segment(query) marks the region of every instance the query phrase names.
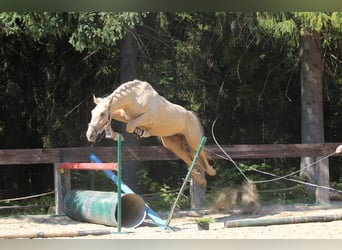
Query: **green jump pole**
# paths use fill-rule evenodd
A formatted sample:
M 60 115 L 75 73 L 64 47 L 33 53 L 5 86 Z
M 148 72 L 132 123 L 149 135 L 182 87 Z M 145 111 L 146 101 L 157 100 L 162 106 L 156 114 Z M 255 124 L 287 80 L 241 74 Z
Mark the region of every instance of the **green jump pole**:
M 207 138 L 203 136 L 201 140 L 200 144 L 198 148 L 191 164 L 189 168 L 186 176 L 180 190 L 174 203 L 172 207 L 168 218 L 165 225 L 168 226 L 173 216 L 175 209 L 176 206 L 180 197 L 184 190 L 187 182 L 190 177 L 192 171 L 198 158 L 201 151 L 207 139 Z
M 118 166 L 117 173 L 118 177 L 117 190 L 117 201 L 118 199 L 117 208 L 118 208 L 117 215 L 117 220 L 118 224 L 117 229 L 119 234 L 121 231 L 122 214 L 121 197 L 121 184 L 122 174 L 121 153 L 121 134 L 118 134 L 117 141 L 117 162 Z

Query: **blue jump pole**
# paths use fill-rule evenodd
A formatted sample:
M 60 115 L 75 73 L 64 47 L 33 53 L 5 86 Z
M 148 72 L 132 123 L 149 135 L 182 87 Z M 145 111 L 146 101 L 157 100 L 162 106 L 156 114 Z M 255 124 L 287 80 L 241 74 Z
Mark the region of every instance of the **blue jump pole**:
M 152 219 L 155 224 L 159 226 L 165 228 L 169 228 L 167 227 L 169 226 L 165 225 L 165 221 L 160 218 L 160 216 L 147 205 L 146 206 L 146 212 L 148 216 Z M 108 170 L 103 170 L 103 171 L 107 177 L 111 180 L 118 186 L 118 178 L 112 171 Z M 134 191 L 129 188 L 125 183 L 121 182 L 121 191 L 127 194 L 131 194 L 129 193 L 135 194 Z M 90 160 L 93 162 L 98 163 L 102 163 L 102 161 L 93 153 L 91 153 L 90 156 Z

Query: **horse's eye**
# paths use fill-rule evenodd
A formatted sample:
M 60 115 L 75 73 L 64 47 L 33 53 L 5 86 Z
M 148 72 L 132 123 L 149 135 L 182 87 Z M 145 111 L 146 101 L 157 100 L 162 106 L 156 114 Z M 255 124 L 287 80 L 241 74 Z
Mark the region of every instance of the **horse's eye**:
M 101 112 L 100 115 L 100 117 L 104 117 L 105 113 L 104 115 L 104 112 Z

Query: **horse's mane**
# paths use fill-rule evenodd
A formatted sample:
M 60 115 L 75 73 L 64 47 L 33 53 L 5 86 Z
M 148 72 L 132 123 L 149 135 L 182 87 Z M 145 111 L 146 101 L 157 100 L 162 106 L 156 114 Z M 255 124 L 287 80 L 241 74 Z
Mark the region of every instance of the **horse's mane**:
M 109 95 L 106 97 L 109 99 L 114 97 L 118 97 L 119 98 L 128 94 L 131 93 L 134 88 L 139 86 L 140 85 L 144 84 L 150 86 L 152 89 L 152 86 L 145 82 L 135 79 L 135 80 L 123 83 L 117 88 Z

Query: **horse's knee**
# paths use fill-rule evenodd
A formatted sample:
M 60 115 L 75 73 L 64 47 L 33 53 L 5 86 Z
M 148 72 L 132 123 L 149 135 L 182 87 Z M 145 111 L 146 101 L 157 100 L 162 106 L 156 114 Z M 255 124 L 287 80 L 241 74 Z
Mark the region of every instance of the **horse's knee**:
M 135 127 L 132 126 L 128 123 L 126 126 L 126 132 L 130 134 L 132 134 L 134 131 Z

